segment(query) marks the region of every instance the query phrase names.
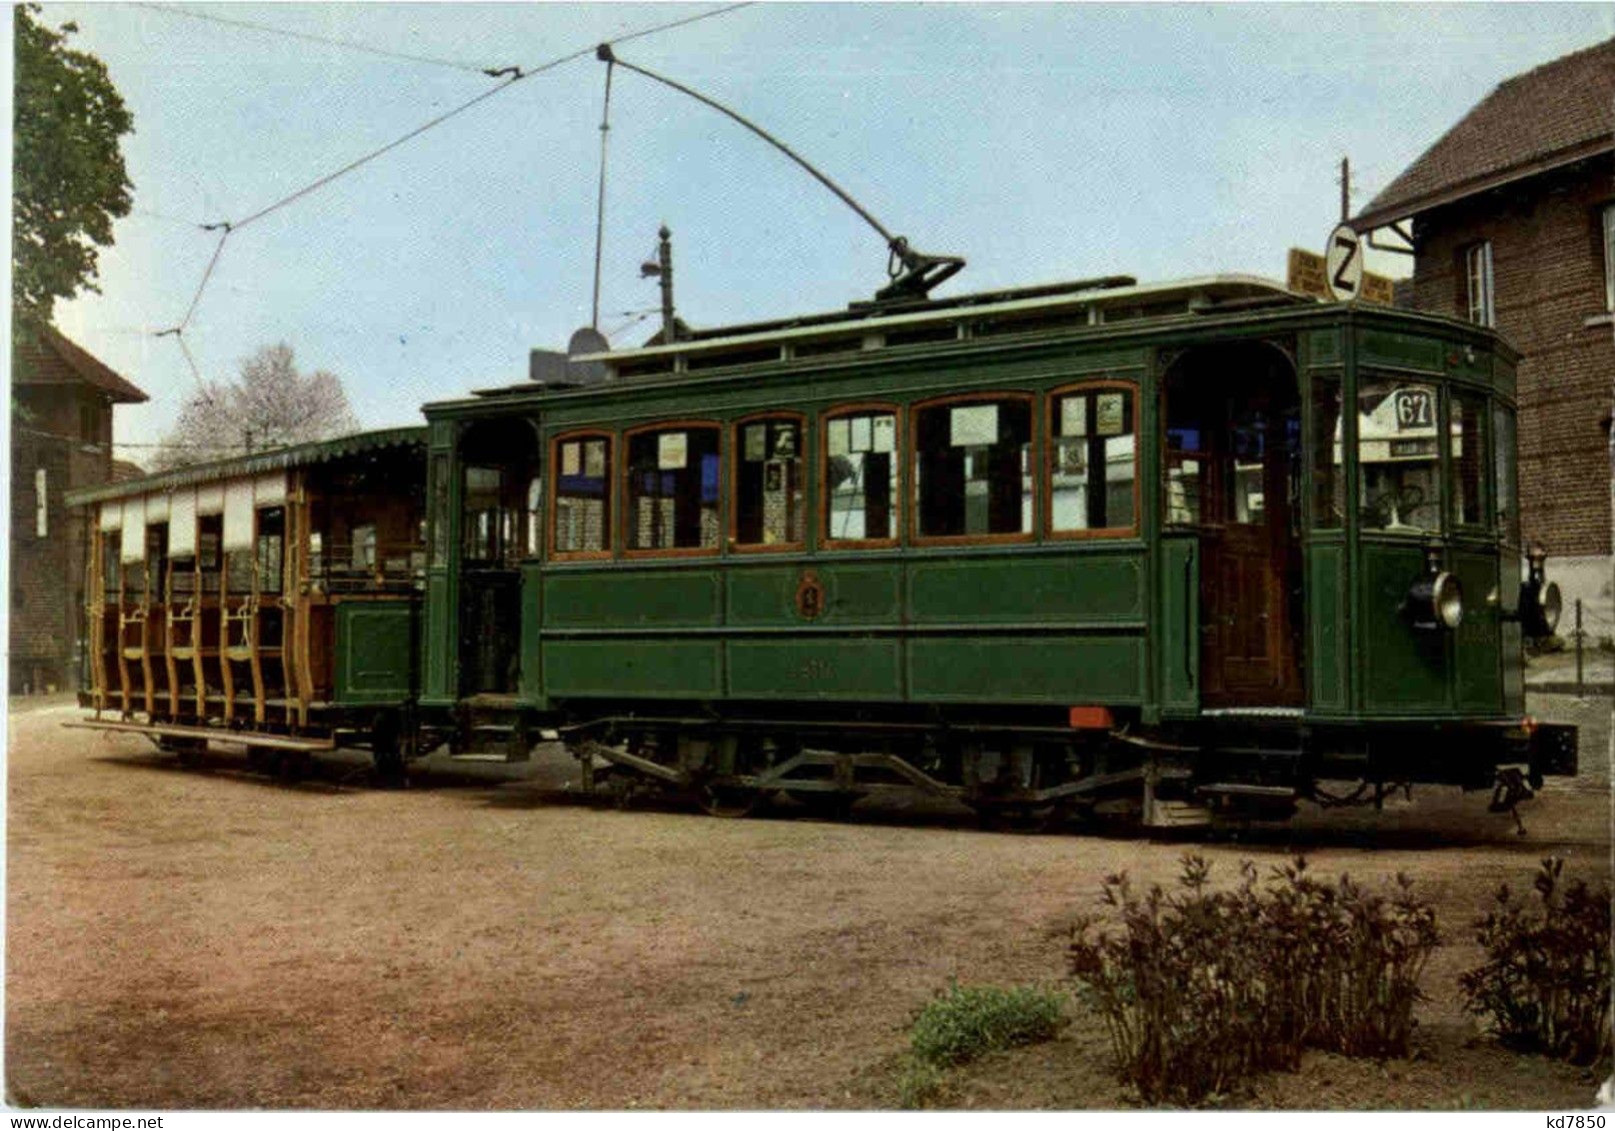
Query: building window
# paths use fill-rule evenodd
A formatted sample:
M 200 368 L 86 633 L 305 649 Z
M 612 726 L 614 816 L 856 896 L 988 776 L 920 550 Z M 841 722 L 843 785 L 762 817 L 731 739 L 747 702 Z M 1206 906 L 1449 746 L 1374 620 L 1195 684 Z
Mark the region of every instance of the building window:
M 1032 534 L 1032 427 L 1030 398 L 1017 397 L 945 403 L 916 409 L 914 420 L 914 465 L 916 480 L 916 532 L 920 538 L 976 538 Z
M 1466 276 L 1467 316 L 1470 321 L 1488 327 L 1495 326 L 1493 259 L 1491 241 L 1483 241 L 1469 247 L 1465 254 Z
M 36 512 L 36 537 L 43 538 L 48 535 L 48 495 L 47 472 L 46 468 L 37 468 L 35 478 Z
M 1605 282 L 1605 306 L 1607 311 L 1615 311 L 1615 202 L 1603 206 L 1602 215 L 1603 249 Z
M 81 404 L 80 409 L 80 420 L 81 440 L 87 444 L 99 444 L 101 427 L 101 411 L 99 406 L 95 404 Z

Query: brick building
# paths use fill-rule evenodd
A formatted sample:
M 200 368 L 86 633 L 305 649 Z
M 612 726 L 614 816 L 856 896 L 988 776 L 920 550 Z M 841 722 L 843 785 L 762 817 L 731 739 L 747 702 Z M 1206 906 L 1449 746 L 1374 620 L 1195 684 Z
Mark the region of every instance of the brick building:
M 1414 245 L 1413 307 L 1493 325 L 1524 355 L 1519 368 L 1518 429 L 1522 537 L 1541 542 L 1551 553 L 1550 575 L 1560 583 L 1567 601 L 1580 596 L 1606 624 L 1612 613 L 1612 457 L 1610 425 L 1615 373 L 1615 45 L 1615 39 L 1538 66 L 1499 85 L 1377 196 L 1351 223 L 1361 232 L 1390 227 Z
M 115 477 L 112 452 L 114 406 L 148 400 L 142 391 L 52 328 L 32 331 L 18 325 L 12 345 L 11 482 L 9 692 L 75 688 L 77 681 L 76 649 L 83 613 L 86 515 L 67 509 L 63 500 L 66 490 L 105 483 Z

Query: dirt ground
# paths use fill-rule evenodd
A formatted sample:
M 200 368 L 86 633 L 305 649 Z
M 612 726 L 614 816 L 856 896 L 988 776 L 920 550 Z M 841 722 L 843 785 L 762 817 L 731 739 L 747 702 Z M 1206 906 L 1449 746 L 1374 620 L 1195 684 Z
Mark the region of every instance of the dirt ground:
M 1540 856 L 1563 855 L 1572 874 L 1603 880 L 1610 876 L 1609 701 L 1540 696 L 1535 713 L 1583 723 L 1583 777 L 1551 785 L 1522 811 L 1529 835 L 1486 809 L 1486 797 L 1430 788 L 1374 811 L 1309 812 L 1285 827 L 1225 830 L 1193 840 L 978 832 L 968 812 L 930 804 L 859 806 L 845 824 L 776 815 L 728 822 L 663 807 L 620 811 L 568 801 L 560 793 L 572 763 L 556 756 L 474 777 L 430 766 L 403 792 L 369 789 L 359 757 L 328 760 L 312 780 L 288 787 L 250 773 L 240 755 L 219 752 L 186 769 L 140 740 L 63 729 L 70 705 L 14 700 L 10 729 L 5 1053 L 9 1102 L 57 1107 L 408 1109 L 647 1108 L 883 1108 L 897 1105 L 897 1074 L 912 1013 L 953 977 L 967 983 L 1059 983 L 1066 927 L 1095 904 L 1102 876 L 1125 868 L 1136 881 L 1170 882 L 1191 845 L 1231 884 L 1242 858 L 1270 865 L 1303 850 L 1316 868 L 1378 885 L 1404 870 L 1436 905 L 1446 942 L 1427 971 L 1414 1057 L 1382 1064 L 1314 1054 L 1297 1074 L 1263 1077 L 1234 1102 L 1247 1107 L 1576 1109 L 1591 1105 L 1597 1074 L 1499 1050 L 1461 1010 L 1456 978 L 1479 958 L 1470 926 L 1501 881 L 1525 889 Z M 1121 1108 L 1133 1103 L 1109 1075 L 1101 1028 L 1074 1008 L 1075 1022 L 1052 1044 L 995 1056 L 950 1076 L 942 1103 L 971 1108 Z

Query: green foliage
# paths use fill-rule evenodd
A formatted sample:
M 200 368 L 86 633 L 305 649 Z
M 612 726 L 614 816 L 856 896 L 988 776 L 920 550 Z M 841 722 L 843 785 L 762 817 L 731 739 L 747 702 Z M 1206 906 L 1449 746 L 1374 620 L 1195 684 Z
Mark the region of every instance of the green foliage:
M 1490 1019 L 1491 1028 L 1506 1044 L 1587 1065 L 1611 1053 L 1611 892 L 1607 886 L 1593 894 L 1579 878 L 1561 890 L 1562 858 L 1547 857 L 1542 862 L 1533 884 L 1541 903 L 1541 915 L 1528 914 L 1524 903 L 1515 904 L 1506 885 L 1497 894 L 1498 907 L 1476 922 L 1477 936 L 1487 955 L 1484 963 L 1460 976 L 1468 1011 Z
M 899 1093 L 898 1101 L 901 1108 L 910 1110 L 922 1108 L 936 1101 L 944 1090 L 944 1075 L 942 1069 L 915 1056 L 908 1056 L 898 1081 Z
M 963 1064 L 991 1051 L 1051 1039 L 1064 1023 L 1061 994 L 1028 987 L 961 986 L 953 981 L 946 992 L 941 993 L 920 1011 L 911 1029 L 911 1047 L 916 1060 L 939 1068 Z
M 1167 895 L 1158 884 L 1139 898 L 1122 874 L 1105 878 L 1102 899 L 1122 916 L 1119 935 L 1097 930 L 1091 919 L 1077 923 L 1068 952 L 1068 970 L 1106 1025 L 1120 1076 L 1150 1102 L 1196 1102 L 1227 1093 L 1253 1071 L 1297 1068 L 1303 1048 L 1312 1047 L 1353 1055 L 1388 1056 L 1406 1053 L 1421 973 L 1439 940 L 1432 906 L 1413 897 L 1409 880 L 1399 874 L 1393 898 L 1368 895 L 1344 875 L 1336 886 L 1307 876 L 1304 858 L 1274 872 L 1266 889 L 1258 888 L 1256 868 L 1246 861 L 1240 886 L 1231 892 L 1208 889 L 1210 867 L 1203 858 L 1186 855 L 1178 894 Z
M 70 22 L 55 32 L 34 21 L 39 6 L 27 4 L 14 7 L 13 210 L 13 313 L 18 322 L 49 323 L 55 300 L 95 287 L 99 247 L 113 243 L 112 219 L 129 214 L 131 189 L 120 148 L 120 136 L 132 131 L 132 118 L 100 59 L 67 46 L 67 37 L 78 29 Z

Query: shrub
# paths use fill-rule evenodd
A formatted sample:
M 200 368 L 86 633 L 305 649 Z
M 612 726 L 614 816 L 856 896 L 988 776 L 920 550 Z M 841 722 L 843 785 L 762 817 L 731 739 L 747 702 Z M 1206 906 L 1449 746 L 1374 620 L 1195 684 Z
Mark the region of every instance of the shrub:
M 1506 885 L 1497 892 L 1498 907 L 1476 922 L 1477 938 L 1487 954 L 1485 963 L 1461 975 L 1460 982 L 1469 1012 L 1490 1019 L 1490 1027 L 1505 1044 L 1586 1065 L 1611 1052 L 1611 892 L 1607 886 L 1593 894 L 1579 878 L 1561 890 L 1562 858 L 1543 859 L 1533 885 L 1541 901 L 1541 915 L 1528 914 L 1524 903 L 1515 904 Z
M 1078 922 L 1068 952 L 1068 968 L 1084 998 L 1104 1019 L 1119 1073 L 1148 1102 L 1193 1102 L 1226 1092 L 1254 1070 L 1297 1067 L 1304 1046 L 1350 1054 L 1384 1056 L 1406 1053 L 1420 976 L 1438 940 L 1432 907 L 1412 897 L 1410 881 L 1399 874 L 1393 898 L 1367 895 L 1346 876 L 1333 886 L 1308 876 L 1303 858 L 1274 872 L 1266 891 L 1258 888 L 1256 867 L 1242 863 L 1240 885 L 1233 891 L 1211 891 L 1206 860 L 1186 855 L 1178 894 L 1168 895 L 1157 885 L 1140 898 L 1121 874 L 1105 879 L 1102 900 L 1121 914 L 1120 934 L 1097 931 L 1092 920 Z
M 911 1048 L 916 1061 L 939 1068 L 963 1064 L 987 1052 L 1051 1039 L 1064 1023 L 1062 995 L 1032 987 L 1002 988 L 987 986 L 963 986 L 951 981 L 948 990 L 940 994 L 918 1013 L 911 1030 Z

